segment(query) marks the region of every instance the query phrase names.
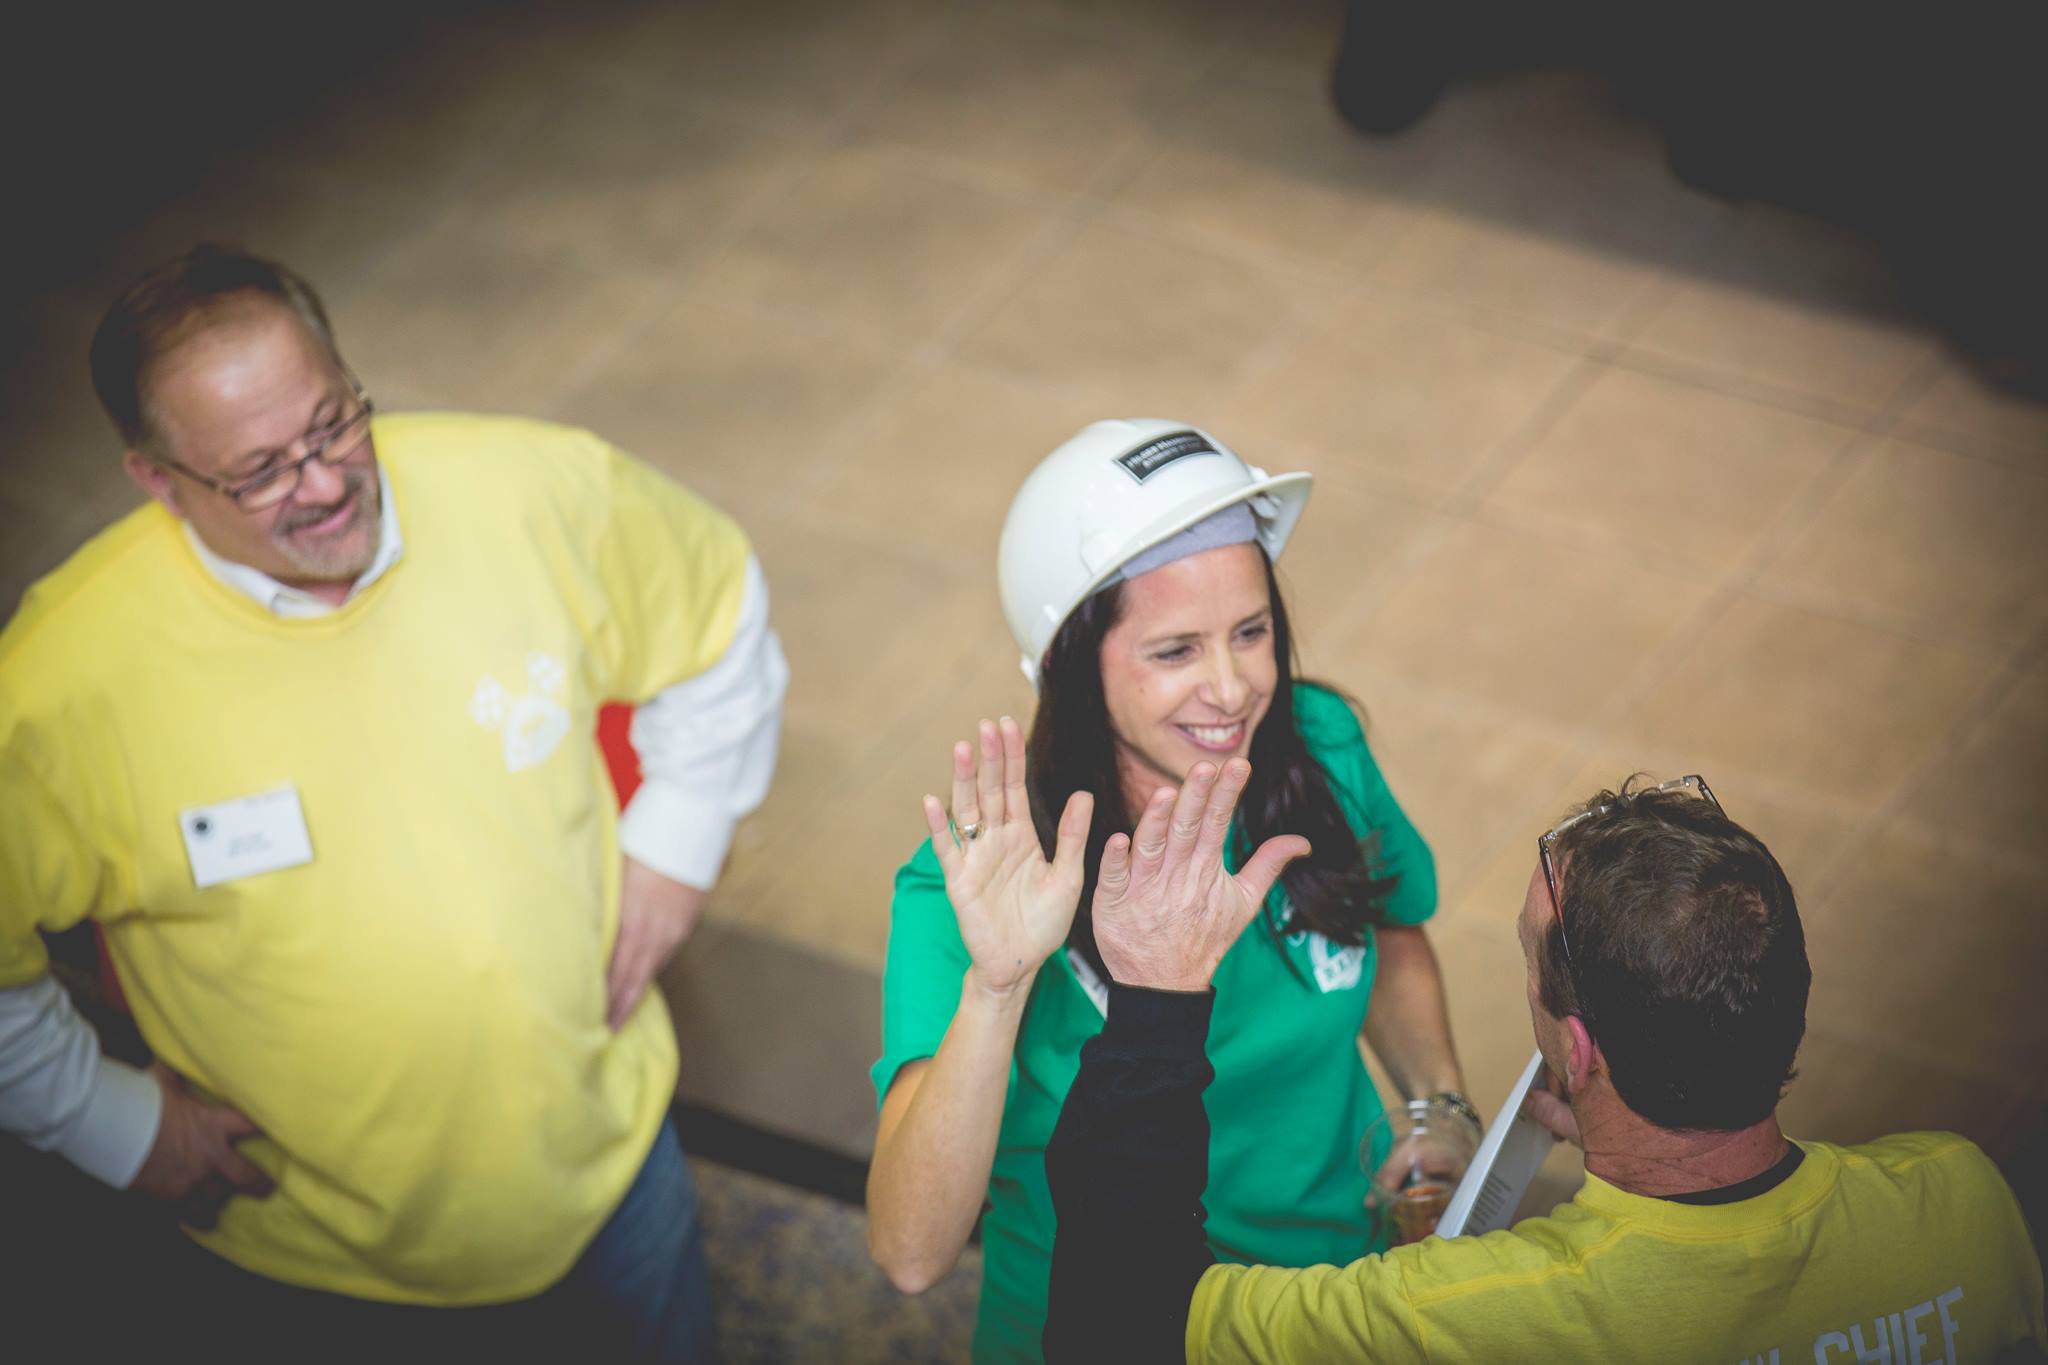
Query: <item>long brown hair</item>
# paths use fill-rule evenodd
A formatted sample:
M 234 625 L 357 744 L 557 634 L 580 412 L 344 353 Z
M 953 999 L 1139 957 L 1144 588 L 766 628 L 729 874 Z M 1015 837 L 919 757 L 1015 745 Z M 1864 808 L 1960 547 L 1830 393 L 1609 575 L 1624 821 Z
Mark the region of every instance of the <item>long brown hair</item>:
M 1265 908 L 1261 915 L 1276 945 L 1281 935 L 1306 928 L 1338 944 L 1362 944 L 1371 926 L 1385 923 L 1385 904 L 1398 879 L 1378 876 L 1372 865 L 1373 841 L 1354 834 L 1323 767 L 1310 752 L 1297 727 L 1293 695 L 1298 662 L 1282 593 L 1268 557 L 1260 550 L 1269 594 L 1277 680 L 1268 709 L 1251 740 L 1251 779 L 1239 803 L 1236 855 L 1241 859 L 1274 834 L 1295 834 L 1309 839 L 1313 852 L 1289 865 L 1282 878 L 1291 913 L 1283 925 Z M 1104 638 L 1123 616 L 1123 584 L 1116 583 L 1082 602 L 1057 631 L 1040 670 L 1038 703 L 1029 739 L 1027 774 L 1034 823 L 1048 858 L 1055 845 L 1058 818 L 1070 793 L 1084 789 L 1095 796 L 1083 888 L 1068 942 L 1106 976 L 1094 939 L 1090 911 L 1102 854 L 1110 835 L 1132 829 L 1117 768 L 1114 736 L 1102 680 L 1101 653 Z

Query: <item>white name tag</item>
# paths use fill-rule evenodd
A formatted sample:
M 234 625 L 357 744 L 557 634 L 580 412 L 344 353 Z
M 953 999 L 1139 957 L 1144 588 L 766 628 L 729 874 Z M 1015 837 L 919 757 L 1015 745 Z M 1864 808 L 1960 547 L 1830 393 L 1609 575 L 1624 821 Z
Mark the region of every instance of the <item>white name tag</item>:
M 297 788 L 289 786 L 213 805 L 185 809 L 178 817 L 195 885 L 204 888 L 244 877 L 306 864 L 314 858 Z

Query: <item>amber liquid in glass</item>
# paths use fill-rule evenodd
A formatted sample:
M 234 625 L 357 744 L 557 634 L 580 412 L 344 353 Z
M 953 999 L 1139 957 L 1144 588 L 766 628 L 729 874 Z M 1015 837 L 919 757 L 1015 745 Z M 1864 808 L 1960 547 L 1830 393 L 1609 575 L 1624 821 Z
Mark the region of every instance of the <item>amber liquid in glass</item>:
M 1433 1232 L 1452 1195 L 1452 1185 L 1425 1178 L 1405 1186 L 1393 1204 L 1396 1228 L 1396 1245 L 1404 1245 L 1422 1240 Z

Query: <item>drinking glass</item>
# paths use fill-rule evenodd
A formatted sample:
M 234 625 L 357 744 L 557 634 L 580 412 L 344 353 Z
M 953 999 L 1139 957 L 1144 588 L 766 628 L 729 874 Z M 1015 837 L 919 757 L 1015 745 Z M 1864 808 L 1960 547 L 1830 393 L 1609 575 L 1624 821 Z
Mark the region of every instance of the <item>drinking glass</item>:
M 1390 1245 L 1405 1245 L 1430 1236 L 1483 1138 L 1479 1127 L 1467 1114 L 1440 1099 L 1413 1100 L 1385 1112 L 1368 1130 L 1360 1146 L 1360 1162 L 1373 1181 L 1365 1202 Z

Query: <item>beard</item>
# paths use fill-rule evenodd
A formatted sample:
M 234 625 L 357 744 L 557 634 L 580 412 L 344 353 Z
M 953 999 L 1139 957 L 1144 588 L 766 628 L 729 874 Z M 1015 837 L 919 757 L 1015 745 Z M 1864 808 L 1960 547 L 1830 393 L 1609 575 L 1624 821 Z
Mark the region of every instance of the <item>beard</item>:
M 344 470 L 345 491 L 341 500 L 315 508 L 291 507 L 271 529 L 271 543 L 304 581 L 350 581 L 367 571 L 379 548 L 381 525 L 381 489 L 374 467 L 355 466 Z M 344 522 L 333 530 L 317 533 L 306 530 L 329 518 L 345 503 L 350 509 Z

